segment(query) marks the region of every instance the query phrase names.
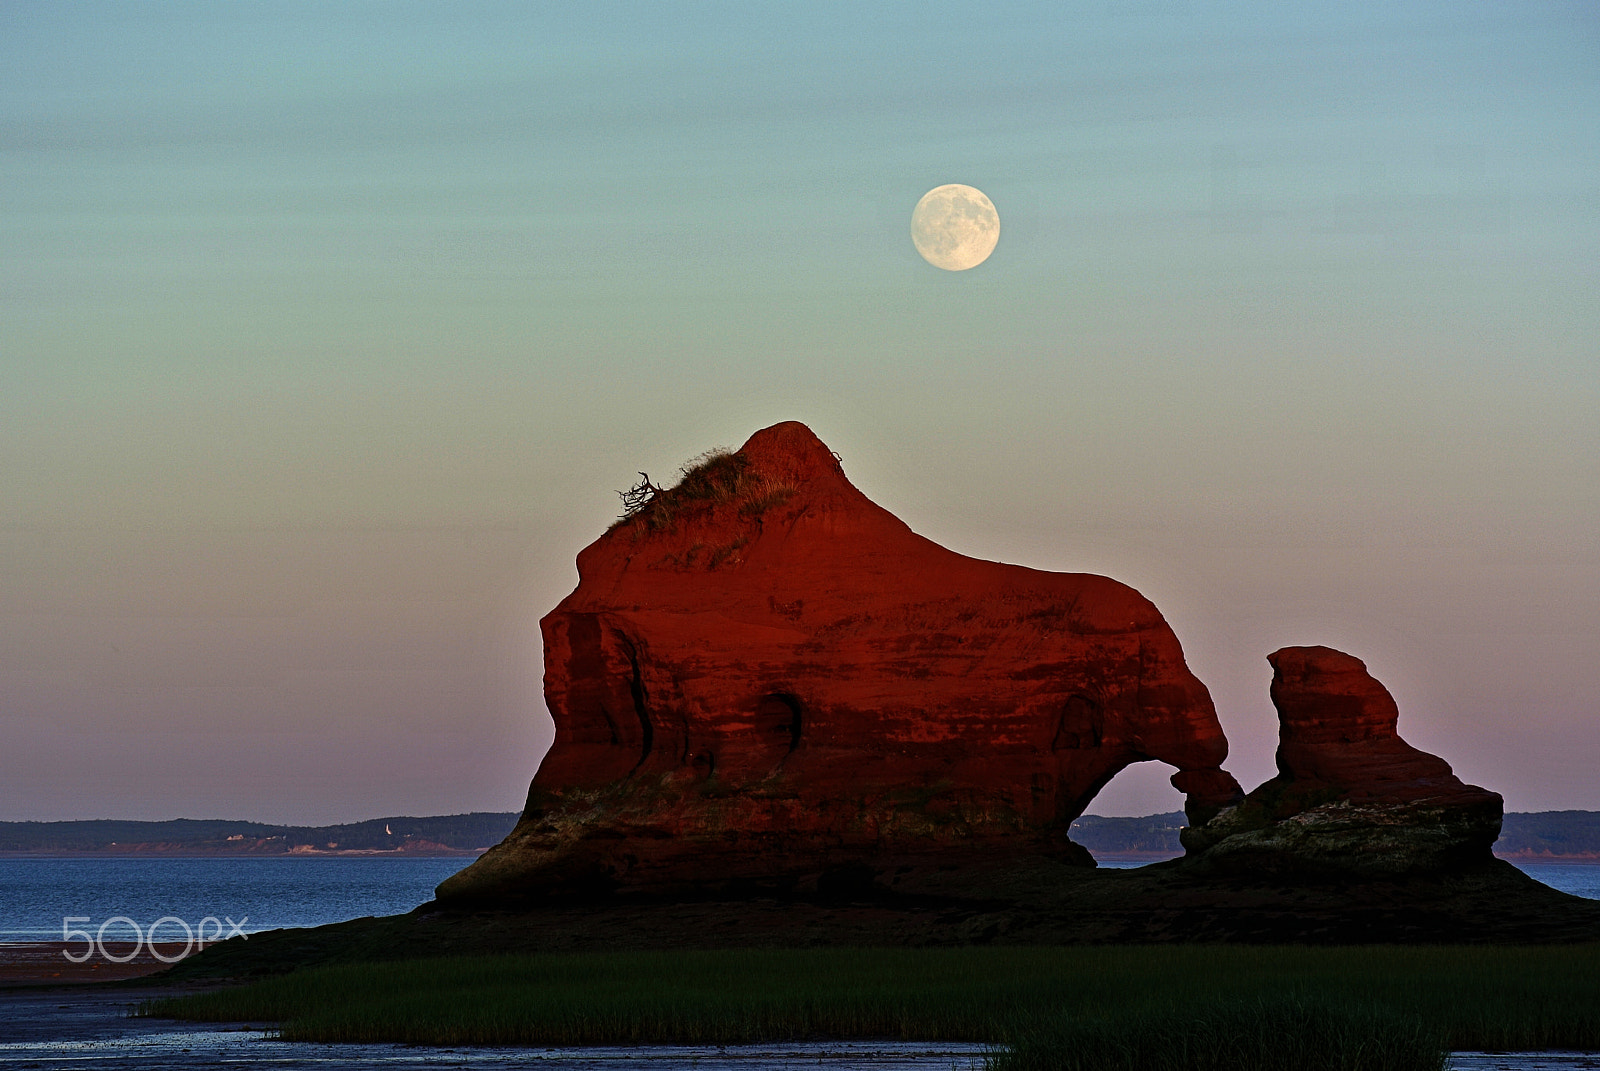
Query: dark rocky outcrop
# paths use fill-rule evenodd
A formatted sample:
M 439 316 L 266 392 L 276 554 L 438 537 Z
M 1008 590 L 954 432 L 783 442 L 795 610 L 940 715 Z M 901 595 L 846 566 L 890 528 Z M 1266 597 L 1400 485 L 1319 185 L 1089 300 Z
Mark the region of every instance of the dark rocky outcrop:
M 1194 866 L 1248 874 L 1396 875 L 1444 872 L 1488 864 L 1503 815 L 1500 795 L 1459 781 L 1445 760 L 1410 746 L 1397 733 L 1398 709 L 1391 695 L 1358 658 L 1324 647 L 1288 647 L 1268 656 L 1275 673 L 1270 692 L 1280 718 L 1279 774 L 1206 823 L 1181 834 Z
M 579 586 L 543 619 L 547 698 L 557 736 L 533 782 L 523 819 L 505 841 L 438 890 L 445 903 L 535 900 L 613 890 L 655 893 L 774 888 L 843 895 L 901 865 L 982 863 L 1019 853 L 1094 865 L 1068 838 L 1068 826 L 1107 781 L 1130 763 L 1153 759 L 1172 765 L 1194 822 L 1239 799 L 1239 787 L 1220 767 L 1228 748 L 1206 688 L 1187 668 L 1177 638 L 1155 607 L 1135 590 L 1102 576 L 1045 572 L 961 556 L 917 535 L 848 482 L 836 457 L 804 425 L 790 422 L 759 431 L 736 453 L 710 454 L 669 491 L 640 490 L 637 509 L 578 555 Z
M 1580 899 L 1541 885 L 1503 861 L 1443 874 L 1331 879 L 1204 874 L 1177 862 L 1124 870 L 1093 870 L 1035 857 L 1005 859 L 985 868 L 932 867 L 886 874 L 873 888 L 825 900 L 799 897 L 607 898 L 542 903 L 534 907 L 462 910 L 434 903 L 402 916 L 360 919 L 312 929 L 282 929 L 217 943 L 158 978 L 165 983 L 250 979 L 314 965 L 422 957 L 657 949 L 994 945 L 1222 943 L 1341 945 L 1356 944 L 1565 944 L 1600 941 L 1600 902 Z

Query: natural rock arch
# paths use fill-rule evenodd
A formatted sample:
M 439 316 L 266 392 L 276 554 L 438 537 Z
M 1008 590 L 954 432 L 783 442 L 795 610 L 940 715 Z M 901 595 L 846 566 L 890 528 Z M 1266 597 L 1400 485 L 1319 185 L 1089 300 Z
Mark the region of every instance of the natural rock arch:
M 545 896 L 599 887 L 661 891 L 728 881 L 797 881 L 898 856 L 1027 851 L 1092 863 L 1066 836 L 1071 822 L 1118 771 L 1145 758 L 1167 763 L 1194 819 L 1202 822 L 1241 794 L 1221 765 L 1228 748 L 1206 688 L 1186 667 L 1178 640 L 1152 603 L 1128 586 L 1100 576 L 1046 572 L 964 557 L 919 536 L 848 483 L 837 457 L 803 425 L 793 422 L 758 431 L 738 452 L 709 454 L 676 488 L 637 496 L 627 516 L 578 556 L 580 585 L 543 620 L 546 696 L 557 740 L 534 778 L 523 820 L 508 840 L 440 888 L 441 897 Z

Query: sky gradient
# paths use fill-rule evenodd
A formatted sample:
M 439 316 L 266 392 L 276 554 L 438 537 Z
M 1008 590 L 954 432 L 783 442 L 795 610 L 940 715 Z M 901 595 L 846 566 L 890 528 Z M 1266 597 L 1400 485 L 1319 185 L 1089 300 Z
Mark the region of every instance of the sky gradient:
M 1265 654 L 1287 644 L 1329 644 L 1361 657 L 1400 700 L 1402 734 L 1523 810 L 1600 807 L 1600 16 L 1586 3 L 1107 3 L 908 5 L 27 4 L 0 9 L 0 819 L 228 817 L 301 822 L 517 808 L 548 738 L 536 620 L 576 584 L 573 558 L 617 513 L 616 490 L 785 418 L 810 423 L 863 491 L 928 537 L 976 557 L 1116 576 L 1162 608 L 1215 697 L 1246 788 L 1270 776 L 1276 731 Z M 944 273 L 920 260 L 907 233 L 916 199 L 947 181 L 978 186 L 1000 210 L 1000 245 L 972 272 Z M 1146 763 L 1113 781 L 1091 811 L 1139 814 L 1176 808 L 1166 771 Z

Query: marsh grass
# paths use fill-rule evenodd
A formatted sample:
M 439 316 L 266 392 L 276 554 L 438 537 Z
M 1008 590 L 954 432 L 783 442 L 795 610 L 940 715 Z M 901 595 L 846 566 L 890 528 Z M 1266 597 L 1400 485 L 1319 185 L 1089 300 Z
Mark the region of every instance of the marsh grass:
M 1402 947 L 1100 946 L 1044 948 L 845 949 L 654 952 L 456 958 L 333 966 L 297 972 L 241 988 L 148 1003 L 140 1014 L 212 1021 L 277 1021 L 284 1039 L 460 1045 L 728 1044 L 813 1038 L 881 1038 L 989 1041 L 1003 1047 L 990 1058 L 996 1071 L 1087 1068 L 1290 1069 L 1317 1071 L 1437 1071 L 1444 1048 L 1486 1050 L 1600 1048 L 1600 946 L 1554 947 Z
M 1444 1071 L 1446 1047 L 1441 1031 L 1432 1024 L 1376 1007 L 1341 1007 L 1304 999 L 1228 1000 L 1198 1007 L 1144 1008 L 1128 1012 L 1082 1017 L 1060 1016 L 1014 1034 L 1006 1047 L 992 1053 L 987 1063 L 991 1071 L 1239 1071 L 1258 1068 L 1281 1071 Z

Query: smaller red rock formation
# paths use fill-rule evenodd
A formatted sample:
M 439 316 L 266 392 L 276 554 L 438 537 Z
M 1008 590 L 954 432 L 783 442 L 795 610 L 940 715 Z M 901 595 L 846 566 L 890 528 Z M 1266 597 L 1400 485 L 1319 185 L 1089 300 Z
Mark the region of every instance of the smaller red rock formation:
M 1359 659 L 1326 647 L 1287 647 L 1267 657 L 1275 672 L 1270 694 L 1280 716 L 1279 775 L 1248 794 L 1240 805 L 1226 810 L 1204 826 L 1184 831 L 1184 844 L 1198 861 L 1225 869 L 1341 873 L 1399 873 L 1445 869 L 1488 861 L 1500 827 L 1503 805 L 1500 795 L 1459 781 L 1445 760 L 1408 745 L 1397 733 L 1398 709 L 1392 696 Z
M 1389 691 L 1369 674 L 1361 659 L 1321 646 L 1284 648 L 1267 657 L 1275 672 L 1270 693 L 1280 718 L 1279 779 L 1292 786 L 1291 794 L 1303 796 L 1331 790 L 1352 801 L 1408 802 L 1424 798 L 1474 804 L 1499 795 L 1459 781 L 1446 760 L 1408 745 L 1397 733 L 1398 707 Z

